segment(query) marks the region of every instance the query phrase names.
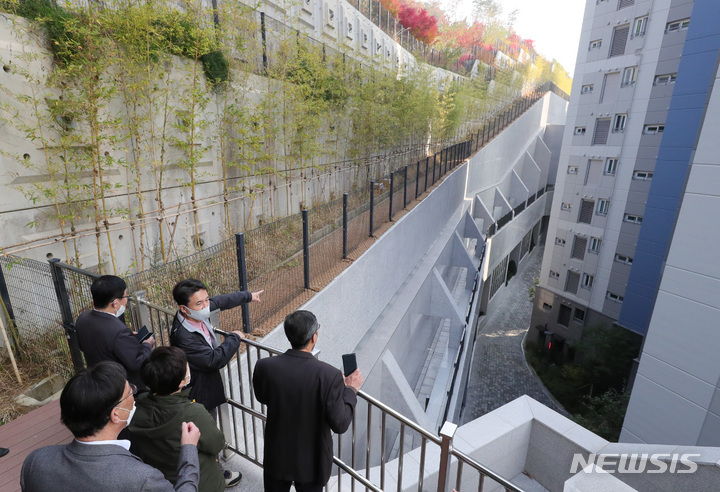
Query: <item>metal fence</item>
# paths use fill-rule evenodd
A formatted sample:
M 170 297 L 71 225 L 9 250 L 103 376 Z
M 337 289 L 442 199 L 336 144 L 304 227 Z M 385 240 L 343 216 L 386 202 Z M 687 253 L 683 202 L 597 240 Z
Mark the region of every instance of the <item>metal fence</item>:
M 334 474 L 325 490 L 370 490 L 376 492 L 407 489 L 409 484 L 417 484 L 417 491 L 432 489 L 441 492 L 453 490 L 482 490 L 486 476 L 499 483 L 506 491 L 523 492 L 520 488 L 465 454 L 453 449 L 452 442 L 456 425 L 445 423 L 439 435 L 427 430 L 363 391 L 359 391 L 357 403 L 350 429 L 342 436 L 334 435 Z M 228 406 L 222 413 L 220 422 L 230 450 L 261 466 L 263 461 L 262 440 L 266 418 L 265 407 L 255 399 L 251 384 L 254 367 L 258 360 L 280 354 L 279 350 L 244 338 L 247 349 L 234 366 L 225 369 L 225 377 L 229 395 Z M 438 467 L 437 471 L 429 469 L 431 463 Z

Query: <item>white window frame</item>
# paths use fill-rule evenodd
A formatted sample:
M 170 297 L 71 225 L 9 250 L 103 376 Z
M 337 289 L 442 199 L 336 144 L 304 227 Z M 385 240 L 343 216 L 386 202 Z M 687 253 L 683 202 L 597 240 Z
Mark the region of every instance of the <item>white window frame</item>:
M 672 85 L 676 83 L 677 73 L 666 74 L 656 75 L 653 85 L 655 86 L 666 85 Z
M 690 18 L 685 18 L 687 19 L 682 19 L 675 21 L 670 22 L 666 24 L 665 33 L 677 32 L 689 29 Z
M 625 255 L 618 254 L 616 253 L 614 257 L 614 261 L 620 263 L 622 263 L 628 265 L 632 265 L 634 259 Z
M 613 119 L 612 130 L 613 133 L 620 133 L 624 132 L 627 122 L 627 113 L 620 113 L 615 115 Z
M 586 133 L 586 127 L 575 127 L 574 131 L 574 135 L 576 136 L 585 135 Z
M 631 179 L 638 180 L 652 180 L 653 176 L 654 176 L 654 172 L 648 171 L 635 171 L 633 174 L 633 178 Z
M 562 246 L 565 246 L 566 242 L 566 240 L 562 238 L 558 237 L 556 237 L 555 242 L 555 244 Z
M 586 274 L 588 273 L 583 273 L 581 279 L 580 286 L 585 289 L 591 290 L 594 280 L 594 275 Z
M 602 241 L 601 238 L 591 236 L 589 241 L 588 242 L 588 252 L 598 254 L 601 246 Z
M 581 94 L 592 94 L 594 88 L 594 84 L 589 84 L 581 86 Z
M 641 37 L 646 34 L 648 19 L 649 21 L 649 16 L 645 16 L 639 17 L 635 19 L 633 28 L 633 32 L 632 37 Z
M 642 224 L 643 220 L 643 217 L 635 214 L 624 214 L 623 221 L 625 222 L 637 224 Z
M 596 209 L 596 214 L 598 215 L 602 215 L 604 216 L 608 214 L 609 207 L 610 203 L 610 199 L 599 199 L 598 202 Z
M 549 277 L 551 278 L 555 278 L 555 279 L 559 278 L 559 273 L 552 270 L 550 270 L 549 273 Z
M 632 66 L 628 67 L 625 67 L 622 76 L 621 87 L 633 86 L 636 82 L 637 70 L 638 66 Z
M 652 125 L 645 125 L 643 129 L 643 134 L 650 135 L 656 135 L 664 133 L 665 125 L 663 124 L 654 124 Z
M 608 299 L 614 302 L 622 304 L 624 300 L 624 297 L 614 293 L 607 291 L 606 294 L 606 299 Z
M 577 175 L 579 170 L 578 166 L 568 166 L 567 170 L 567 174 Z
M 589 43 L 589 46 L 588 51 L 590 51 L 594 49 L 599 49 L 602 45 L 602 39 L 598 39 L 600 40 L 594 40 Z
M 605 164 L 603 174 L 606 175 L 615 175 L 617 170 L 618 164 L 618 159 L 613 157 L 609 157 L 611 158 L 607 158 Z
M 571 211 L 572 209 L 572 204 L 567 202 L 562 202 L 561 205 L 561 210 L 566 211 Z

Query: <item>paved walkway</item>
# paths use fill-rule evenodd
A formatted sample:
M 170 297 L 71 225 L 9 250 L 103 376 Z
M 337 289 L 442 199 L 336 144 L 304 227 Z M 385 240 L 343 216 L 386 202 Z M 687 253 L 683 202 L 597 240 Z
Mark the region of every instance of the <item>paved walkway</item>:
M 529 327 L 532 310 L 528 288 L 534 285 L 534 279 L 539 277 L 544 247 L 536 247 L 520 266 L 522 270 L 495 296 L 500 296 L 477 336 L 469 379 L 465 408 L 461 416 L 462 424 L 473 420 L 525 394 L 537 400 L 552 409 L 567 415 L 553 400 L 538 378 L 526 363 L 522 347 L 524 336 Z

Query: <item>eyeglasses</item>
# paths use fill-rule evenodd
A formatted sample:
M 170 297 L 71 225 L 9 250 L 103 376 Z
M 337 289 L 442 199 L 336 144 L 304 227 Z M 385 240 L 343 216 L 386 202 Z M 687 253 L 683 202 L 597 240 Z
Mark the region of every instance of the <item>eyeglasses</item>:
M 302 345 L 307 345 L 310 341 L 314 335 L 315 333 L 319 331 L 320 325 L 319 323 L 316 323 L 311 332 L 305 341 Z
M 113 405 L 114 407 L 118 405 L 123 401 L 131 396 L 135 396 L 137 393 L 137 386 L 131 383 L 128 383 L 131 390 L 131 393 L 121 399 Z

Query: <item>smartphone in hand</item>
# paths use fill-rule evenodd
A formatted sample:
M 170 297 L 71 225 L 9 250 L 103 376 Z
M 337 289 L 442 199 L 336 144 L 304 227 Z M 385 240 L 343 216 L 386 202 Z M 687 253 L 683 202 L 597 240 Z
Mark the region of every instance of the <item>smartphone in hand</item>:
M 350 354 L 346 354 L 342 355 L 343 364 L 344 370 L 344 376 L 346 377 L 348 376 L 357 370 L 357 365 L 356 356 L 355 352 Z
M 141 343 L 149 338 L 155 334 L 151 332 L 149 332 L 148 328 L 144 325 L 137 333 L 135 336 L 137 340 Z

